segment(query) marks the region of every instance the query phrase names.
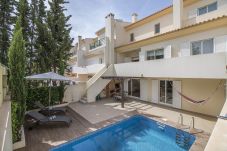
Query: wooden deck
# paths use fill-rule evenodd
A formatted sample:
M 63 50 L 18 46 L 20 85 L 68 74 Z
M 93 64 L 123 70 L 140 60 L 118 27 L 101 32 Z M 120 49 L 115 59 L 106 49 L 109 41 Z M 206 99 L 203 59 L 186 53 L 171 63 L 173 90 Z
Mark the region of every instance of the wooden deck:
M 111 124 L 112 123 L 116 122 L 129 117 L 136 114 L 136 112 L 131 112 L 126 115 L 110 119 L 100 123 L 96 124 L 92 124 L 78 114 L 73 111 L 69 109 L 68 115 L 72 117 L 72 122 L 70 126 L 71 127 L 55 127 L 57 126 L 51 127 L 46 127 L 44 126 L 40 127 L 36 127 L 32 130 L 25 130 L 26 142 L 26 147 L 15 151 L 47 151 L 51 148 L 58 145 L 66 142 L 72 139 L 76 138 L 103 127 Z
M 150 115 L 142 113 L 140 113 L 137 111 L 132 111 L 120 116 L 116 117 L 110 119 L 96 124 L 92 124 L 77 113 L 75 112 L 71 109 L 69 109 L 68 115 L 72 117 L 72 124 L 68 127 L 37 127 L 32 130 L 25 130 L 26 140 L 26 147 L 15 151 L 48 151 L 49 149 L 66 142 L 72 139 L 77 138 L 88 133 L 96 130 L 124 119 L 137 114 L 140 114 L 159 121 L 162 121 L 157 117 Z M 209 133 L 200 133 L 196 135 L 197 139 L 191 149 L 193 151 L 200 151 L 204 150 L 205 147 L 209 137 Z M 174 126 L 177 123 L 171 123 L 169 122 L 167 123 L 163 121 L 166 124 Z

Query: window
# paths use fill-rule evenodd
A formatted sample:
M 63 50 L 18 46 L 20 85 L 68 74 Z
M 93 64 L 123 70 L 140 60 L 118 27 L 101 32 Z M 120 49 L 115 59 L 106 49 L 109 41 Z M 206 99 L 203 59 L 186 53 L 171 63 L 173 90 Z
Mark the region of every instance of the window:
M 132 57 L 131 60 L 133 62 L 139 62 L 139 57 L 138 56 L 136 57 Z
M 102 64 L 103 62 L 102 58 L 99 58 L 99 63 Z
M 148 60 L 163 59 L 164 57 L 164 49 L 159 49 L 155 50 L 149 51 L 147 53 L 147 60 Z
M 211 12 L 217 10 L 217 6 L 218 8 L 217 3 L 217 2 L 210 4 L 206 6 L 199 8 L 198 9 L 198 16 Z
M 160 33 L 160 23 L 156 24 L 155 25 L 155 34 L 156 34 Z
M 171 81 L 161 80 L 160 83 L 160 102 L 165 104 L 169 104 L 169 105 L 173 104 L 173 86 L 172 88 L 173 82 Z
M 130 41 L 133 42 L 134 40 L 134 33 L 131 33 L 130 36 Z
M 213 53 L 214 49 L 214 44 L 213 39 L 205 39 L 207 40 L 196 41 L 191 43 L 191 54 L 193 55 L 206 54 Z

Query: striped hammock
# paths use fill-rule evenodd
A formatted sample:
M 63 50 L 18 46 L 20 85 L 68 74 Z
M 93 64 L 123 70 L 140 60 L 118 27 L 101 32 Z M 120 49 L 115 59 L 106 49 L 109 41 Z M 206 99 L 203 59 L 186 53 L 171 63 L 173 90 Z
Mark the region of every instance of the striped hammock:
M 200 100 L 196 100 L 189 97 L 178 91 L 176 88 L 174 88 L 173 84 L 172 86 L 175 90 L 176 89 L 176 90 L 180 96 L 181 96 L 187 101 L 191 103 L 197 104 L 201 104 L 206 102 L 210 100 L 212 97 L 219 89 L 222 85 L 222 81 L 221 79 L 218 85 L 211 95 L 206 99 Z

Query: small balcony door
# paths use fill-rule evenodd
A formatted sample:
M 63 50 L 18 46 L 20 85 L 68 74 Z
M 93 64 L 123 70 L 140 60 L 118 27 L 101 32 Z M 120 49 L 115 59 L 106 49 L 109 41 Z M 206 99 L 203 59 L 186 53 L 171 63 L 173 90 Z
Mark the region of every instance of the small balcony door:
M 160 100 L 159 100 L 161 104 L 171 105 L 172 107 L 173 103 L 173 89 L 172 84 L 173 86 L 173 81 L 161 80 L 160 81 L 159 87 L 160 91 L 159 89 Z

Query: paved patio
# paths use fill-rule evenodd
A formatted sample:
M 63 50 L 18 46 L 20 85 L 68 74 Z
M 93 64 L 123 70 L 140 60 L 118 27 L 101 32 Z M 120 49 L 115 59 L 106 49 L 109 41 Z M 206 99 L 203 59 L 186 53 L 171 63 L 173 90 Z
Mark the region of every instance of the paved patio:
M 88 133 L 96 130 L 116 122 L 129 117 L 136 114 L 140 114 L 164 123 L 169 125 L 176 126 L 176 122 L 180 112 L 185 116 L 185 123 L 188 124 L 191 116 L 195 116 L 196 120 L 196 128 L 202 127 L 204 131 L 208 131 L 210 132 L 215 123 L 215 119 L 211 117 L 208 117 L 197 114 L 182 111 L 163 107 L 156 106 L 152 104 L 133 100 L 127 101 L 125 105 L 125 109 L 122 110 L 120 102 L 116 102 L 111 99 L 105 99 L 99 102 L 91 104 L 85 104 L 75 103 L 82 108 L 79 113 L 70 108 L 67 114 L 72 117 L 73 122 L 70 127 L 38 127 L 31 130 L 25 130 L 26 138 L 26 147 L 16 151 L 46 151 L 53 147 L 66 142 L 74 138 L 77 138 Z M 204 149 L 209 138 L 209 133 L 204 132 L 196 134 L 197 139 L 191 150 L 199 151 Z M 97 116 L 97 114 L 102 115 L 102 114 L 111 116 L 98 116 L 97 121 L 93 119 L 94 124 L 89 122 L 89 118 Z M 98 109 L 104 106 L 109 110 L 100 110 Z M 109 113 L 115 113 L 114 116 Z M 119 111 L 117 115 L 115 111 Z M 92 114 L 96 116 L 88 115 Z M 83 117 L 89 117 L 87 119 Z M 94 109 L 94 104 L 96 106 Z
M 177 109 L 169 108 L 171 107 L 162 106 L 147 102 L 135 100 L 133 99 L 129 99 L 125 103 L 125 107 L 123 110 L 121 107 L 121 103 L 110 98 L 108 98 L 94 103 L 84 104 L 79 102 L 70 104 L 69 106 L 76 112 L 86 119 L 91 123 L 95 124 L 112 118 L 118 116 L 122 115 L 131 111 L 137 110 L 139 112 L 145 114 L 156 116 L 166 121 L 176 122 L 177 123 L 179 119 L 179 115 L 182 114 L 183 116 L 183 124 L 186 125 L 190 125 L 193 117 L 195 118 L 195 128 L 200 129 L 201 129 L 206 132 L 211 133 L 214 127 L 217 120 L 215 117 L 208 116 L 204 115 L 181 110 Z

